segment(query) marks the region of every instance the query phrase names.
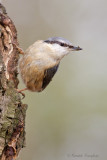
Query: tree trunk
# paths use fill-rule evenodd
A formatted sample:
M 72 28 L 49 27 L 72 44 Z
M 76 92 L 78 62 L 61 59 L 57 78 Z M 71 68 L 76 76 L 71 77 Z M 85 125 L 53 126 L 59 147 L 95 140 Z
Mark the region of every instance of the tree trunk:
M 17 32 L 15 27 L 12 21 L 8 16 L 5 9 L 1 3 L 0 6 L 0 159 L 3 160 L 13 160 L 17 157 L 19 152 L 24 145 L 25 139 L 25 117 L 27 106 L 28 105 L 22 104 L 20 96 L 18 92 L 17 93 L 18 82 L 19 82 L 17 77 L 18 73 L 17 69 L 19 56 L 18 50 L 16 48 L 14 44 L 18 45 L 17 38 Z

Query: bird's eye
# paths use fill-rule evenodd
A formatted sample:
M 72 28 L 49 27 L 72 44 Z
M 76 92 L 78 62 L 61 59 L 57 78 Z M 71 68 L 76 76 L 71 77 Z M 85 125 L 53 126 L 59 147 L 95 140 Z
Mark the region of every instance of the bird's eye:
M 59 44 L 62 46 L 64 46 L 64 43 Z

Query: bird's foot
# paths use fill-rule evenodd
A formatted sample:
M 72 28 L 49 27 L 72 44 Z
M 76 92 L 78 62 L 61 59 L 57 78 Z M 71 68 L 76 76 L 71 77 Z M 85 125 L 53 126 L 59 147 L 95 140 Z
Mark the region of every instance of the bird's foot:
M 26 88 L 23 89 L 19 90 L 20 89 L 16 89 L 18 93 L 19 93 L 23 96 L 22 100 L 23 99 L 25 98 L 25 94 L 22 92 L 28 89 Z
M 22 48 L 21 48 L 13 42 L 12 43 L 16 48 L 18 50 L 19 54 L 22 54 L 23 56 L 24 52 Z

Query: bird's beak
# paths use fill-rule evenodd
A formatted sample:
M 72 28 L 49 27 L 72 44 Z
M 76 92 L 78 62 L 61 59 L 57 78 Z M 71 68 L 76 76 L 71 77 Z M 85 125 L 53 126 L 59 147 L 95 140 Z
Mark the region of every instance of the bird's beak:
M 77 47 L 73 46 L 69 47 L 73 50 L 71 51 L 78 51 L 83 49 L 81 48 L 79 46 Z

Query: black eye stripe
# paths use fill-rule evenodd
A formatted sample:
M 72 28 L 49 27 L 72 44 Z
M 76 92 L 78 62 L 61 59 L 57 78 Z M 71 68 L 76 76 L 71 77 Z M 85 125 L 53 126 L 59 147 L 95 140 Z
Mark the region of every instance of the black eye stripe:
M 59 44 L 62 46 L 64 46 L 64 43 Z
M 57 41 L 53 41 L 45 40 L 44 42 L 52 44 L 59 44 L 60 46 L 72 48 L 73 46 L 67 44 L 62 42 Z

